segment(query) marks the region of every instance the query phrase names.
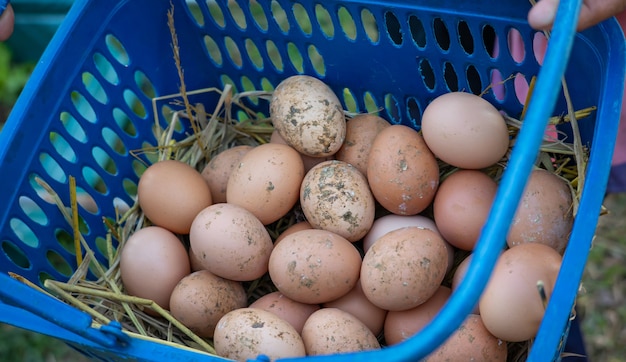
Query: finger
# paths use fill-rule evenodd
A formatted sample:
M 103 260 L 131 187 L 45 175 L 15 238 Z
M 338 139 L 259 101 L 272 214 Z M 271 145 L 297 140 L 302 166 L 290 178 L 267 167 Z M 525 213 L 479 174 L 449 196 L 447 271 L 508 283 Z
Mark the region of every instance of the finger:
M 13 31 L 14 23 L 14 13 L 12 8 L 10 4 L 9 4 L 4 11 L 0 17 L 0 41 L 4 41 L 8 39 L 11 35 Z
M 584 30 L 601 22 L 621 12 L 626 10 L 626 0 L 587 0 L 582 6 L 579 16 L 577 28 L 578 31 Z M 553 24 L 559 1 L 557 0 L 541 0 L 528 12 L 528 22 L 534 29 L 541 30 L 550 30 Z
M 528 14 L 528 21 L 531 27 L 537 30 L 550 30 L 554 21 L 554 20 L 558 6 L 559 0 L 541 0 L 532 7 Z

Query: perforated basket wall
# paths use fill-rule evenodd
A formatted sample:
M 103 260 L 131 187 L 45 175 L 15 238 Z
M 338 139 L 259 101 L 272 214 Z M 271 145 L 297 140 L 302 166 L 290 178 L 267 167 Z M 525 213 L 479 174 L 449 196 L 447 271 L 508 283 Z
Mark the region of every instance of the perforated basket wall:
M 187 91 L 231 84 L 236 91 L 271 90 L 283 79 L 294 74 L 308 74 L 323 79 L 338 95 L 347 110 L 355 112 L 377 111 L 392 123 L 401 123 L 419 129 L 421 112 L 431 99 L 445 92 L 461 90 L 479 94 L 496 81 L 510 79 L 485 93 L 484 98 L 513 116 L 519 116 L 524 98 L 520 92 L 539 71 L 546 37 L 530 29 L 525 20 L 530 5 L 522 1 L 355 1 L 271 0 L 191 1 L 175 0 L 173 4 Z M 170 1 L 135 0 L 131 1 L 86 0 L 76 2 L 43 57 L 0 136 L 0 250 L 0 272 L 15 272 L 38 284 L 47 278 L 66 280 L 76 267 L 71 229 L 45 191 L 34 181 L 37 177 L 46 181 L 69 206 L 68 177 L 77 177 L 82 233 L 103 259 L 105 252 L 103 218 L 114 218 L 116 206 L 133 205 L 138 177 L 145 168 L 130 152 L 154 144 L 152 98 L 178 92 L 179 80 L 172 56 L 167 17 Z M 616 52 L 612 40 L 620 34 L 613 23 L 607 23 L 577 35 L 566 75 L 575 108 L 599 105 L 599 111 L 615 114 L 615 101 L 608 92 L 612 66 Z M 609 163 L 592 160 L 589 182 L 603 192 Z M 580 123 L 584 143 L 590 146 L 597 123 L 594 116 Z M 166 123 L 173 106 L 157 101 L 156 115 Z M 212 95 L 192 96 L 192 102 L 215 103 Z M 259 100 L 248 105 L 266 115 L 267 104 Z M 566 113 L 562 95 L 557 102 L 554 114 Z M 615 135 L 615 125 L 607 124 L 609 147 Z M 523 44 L 521 51 L 511 51 L 517 40 Z M 599 207 L 597 202 L 588 208 L 593 215 Z M 179 129 L 178 138 L 189 130 Z M 582 234 L 585 243 L 591 238 Z

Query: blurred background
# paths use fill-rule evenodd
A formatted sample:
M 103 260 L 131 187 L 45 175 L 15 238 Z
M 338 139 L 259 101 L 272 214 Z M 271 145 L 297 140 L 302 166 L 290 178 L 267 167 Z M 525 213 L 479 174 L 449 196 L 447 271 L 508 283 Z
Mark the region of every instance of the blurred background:
M 591 361 L 621 361 L 626 354 L 626 293 L 626 194 L 608 194 L 603 202 L 608 212 L 601 217 L 597 229 L 597 235 L 587 265 L 578 302 L 578 311 L 582 326 L 588 355 Z M 14 34 L 8 42 L 0 44 L 0 130 L 8 116 L 13 105 L 41 54 L 72 4 L 72 0 L 12 0 L 16 18 Z M 52 338 L 9 326 L 0 324 L 0 361 L 86 361 L 87 359 L 63 343 Z

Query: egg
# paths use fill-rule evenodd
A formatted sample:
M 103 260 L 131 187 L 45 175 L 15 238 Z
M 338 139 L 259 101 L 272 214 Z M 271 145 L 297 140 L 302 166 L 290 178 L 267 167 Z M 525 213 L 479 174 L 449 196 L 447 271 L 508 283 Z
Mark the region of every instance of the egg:
M 509 149 L 509 134 L 505 120 L 498 110 L 490 103 L 479 96 L 464 92 L 450 92 L 437 97 L 425 108 L 422 116 L 421 131 L 428 148 L 441 160 L 453 166 L 465 169 L 482 169 L 495 164 L 503 158 Z
M 423 303 L 433 295 L 441 284 L 444 278 L 448 264 L 448 253 L 443 239 L 433 231 L 416 227 L 405 227 L 385 234 L 375 242 L 365 255 L 363 259 L 360 276 L 364 294 L 374 304 L 383 309 L 394 311 L 411 309 Z
M 211 190 L 199 172 L 188 164 L 175 160 L 164 160 L 153 164 L 146 169 L 139 179 L 137 192 L 139 205 L 146 216 L 153 224 L 163 227 L 175 233 L 188 234 L 192 222 L 197 213 L 204 208 L 212 204 Z
M 226 198 L 228 203 L 240 206 L 251 212 L 265 225 L 276 221 L 287 214 L 298 201 L 300 187 L 304 174 L 304 167 L 300 156 L 297 151 L 287 145 L 268 143 L 258 146 L 248 151 L 240 160 L 238 166 L 234 168 L 228 180 L 226 192 Z
M 147 226 L 131 234 L 123 245 L 120 254 L 120 275 L 126 293 L 135 296 L 152 300 L 162 308 L 169 309 L 169 302 L 172 291 L 180 280 L 191 272 L 187 251 L 177 236 L 165 228 L 154 226 Z
M 278 244 L 281 240 L 285 238 L 286 236 L 301 230 L 311 229 L 313 228 L 309 222 L 307 221 L 300 221 L 290 226 L 279 234 L 274 243 L 274 245 Z
M 305 176 L 302 182 L 300 190 L 300 205 L 307 221 L 315 228 L 331 231 L 353 242 L 361 239 L 369 230 L 373 223 L 375 215 L 375 200 L 368 186 L 367 179 L 354 166 L 342 161 L 333 160 L 321 163 L 312 168 Z
M 305 322 L 312 313 L 320 309 L 320 304 L 308 304 L 295 301 L 276 291 L 264 295 L 249 305 L 250 308 L 257 308 L 274 313 L 282 319 L 290 323 L 298 333 L 301 333 Z
M 439 169 L 437 161 L 418 132 L 411 128 L 403 125 L 391 125 L 380 132 L 375 138 L 370 150 L 367 167 L 367 179 L 375 199 L 387 210 L 394 214 L 405 215 L 415 215 L 426 209 L 432 202 L 439 183 Z
M 368 158 L 372 144 L 376 136 L 385 128 L 391 124 L 381 117 L 373 114 L 358 114 L 350 119 L 346 124 L 346 136 L 343 144 L 335 155 L 335 159 L 352 164 L 355 167 L 366 176 Z
M 267 272 L 269 258 L 273 248 L 272 240 L 267 230 L 261 222 L 249 211 L 240 206 L 225 203 L 211 205 L 199 212 L 192 224 L 189 236 L 191 250 L 199 262 L 202 268 L 224 278 L 237 281 L 250 281 L 259 278 Z
M 481 231 L 488 217 L 497 189 L 497 184 L 491 177 L 479 170 L 459 170 L 446 177 L 441 183 L 433 201 L 433 208 L 434 220 L 443 238 L 457 248 L 468 251 L 473 249 L 479 237 Z
M 528 340 L 534 337 L 537 332 L 545 311 L 545 306 L 537 287 L 538 281 L 543 283 L 547 302 L 551 295 L 561 264 L 561 255 L 549 246 L 537 243 L 527 243 L 505 250 L 498 259 L 487 285 L 480 298 L 479 307 L 481 318 L 487 330 L 496 337 L 508 342 L 519 342 Z
M 305 174 L 314 166 L 322 162 L 335 159 L 334 155 L 329 155 L 322 157 L 315 157 L 306 155 L 300 153 L 303 162 L 304 170 Z M 270 139 L 270 143 L 276 143 L 283 144 L 287 145 L 287 142 L 280 135 L 276 129 L 272 133 Z
M 225 314 L 219 321 L 215 329 L 213 340 L 217 355 L 222 357 L 244 362 L 250 360 L 254 360 L 260 355 L 264 355 L 271 360 L 294 357 L 303 357 L 306 353 L 302 338 L 290 324 L 273 313 L 255 308 L 240 308 Z
M 305 75 L 293 75 L 280 82 L 273 92 L 270 102 L 270 117 L 275 128 L 286 142 L 302 154 L 315 157 L 323 157 L 335 154 L 344 142 L 346 131 L 346 124 L 345 117 L 341 103 L 330 87 L 317 78 Z
M 507 238 L 507 244 L 511 247 L 525 243 L 539 243 L 547 245 L 553 248 L 562 255 L 566 248 L 573 225 L 573 202 L 571 190 L 567 182 L 551 172 L 541 169 L 536 169 L 531 173 L 511 225 Z
M 298 231 L 287 236 L 276 246 L 271 254 L 269 262 L 269 275 L 277 289 L 283 294 L 292 299 L 303 303 L 316 304 L 322 303 L 337 299 L 350 291 L 357 282 L 361 265 L 361 257 L 359 252 L 353 244 L 346 239 L 334 233 L 325 230 L 312 229 Z
M 200 270 L 192 273 L 181 279 L 172 292 L 170 299 L 170 312 L 175 318 L 197 335 L 204 338 L 211 338 L 218 322 L 223 315 L 235 309 L 246 307 L 247 301 L 246 292 L 240 282 L 228 280 L 217 276 L 206 270 Z
M 471 260 L 471 254 L 465 257 L 457 266 L 455 270 L 452 278 L 451 285 L 452 292 L 456 291 L 459 286 L 463 280 L 464 277 L 469 267 Z M 472 314 L 475 314 L 479 315 L 480 313 L 478 305 L 476 305 L 472 311 Z
M 211 159 L 206 166 L 202 169 L 201 174 L 209 186 L 213 203 L 221 203 L 226 202 L 226 191 L 228 180 L 234 168 L 238 167 L 240 159 L 254 147 L 247 145 L 240 145 L 224 150 Z
M 306 321 L 302 331 L 302 338 L 306 348 L 307 355 L 319 355 L 366 351 L 380 348 L 380 344 L 375 336 L 367 326 L 354 316 L 346 312 L 336 308 L 322 308 L 311 315 Z

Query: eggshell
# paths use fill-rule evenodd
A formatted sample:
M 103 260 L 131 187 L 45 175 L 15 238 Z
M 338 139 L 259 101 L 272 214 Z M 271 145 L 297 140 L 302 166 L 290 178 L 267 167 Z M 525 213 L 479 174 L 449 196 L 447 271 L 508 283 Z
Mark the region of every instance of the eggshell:
M 190 266 L 186 249 L 176 235 L 166 229 L 156 226 L 147 226 L 132 233 L 123 245 L 120 256 L 120 270 L 122 282 L 127 294 L 152 300 L 164 309 L 169 309 L 170 296 L 177 283 L 184 277 L 190 273 Z
M 300 153 L 299 152 L 303 162 L 305 175 L 312 167 L 322 162 L 335 159 L 335 155 L 329 155 L 321 157 L 315 157 Z M 288 145 L 287 143 L 278 132 L 277 130 L 274 130 L 271 135 L 270 139 L 270 143 L 276 143 Z
M 302 331 L 302 337 L 306 349 L 307 355 L 318 355 L 364 351 L 368 350 L 379 349 L 380 345 L 376 337 L 367 326 L 354 316 L 337 308 L 322 308 L 311 315 L 307 320 Z
M 391 125 L 380 132 L 374 140 L 369 153 L 367 171 L 367 179 L 375 199 L 386 209 L 394 214 L 405 215 L 415 215 L 426 209 L 432 202 L 439 183 L 439 169 L 437 161 L 418 132 L 411 128 L 403 125 Z
M 384 322 L 384 334 L 385 340 L 388 345 L 392 345 L 403 342 L 416 334 L 424 328 L 427 324 L 431 322 L 443 307 L 451 295 L 451 291 L 449 287 L 440 286 L 430 298 L 418 306 L 404 311 L 389 311 Z
M 304 176 L 304 168 L 300 155 L 292 148 L 287 145 L 268 143 L 256 147 L 246 153 L 241 159 L 237 167 L 232 172 L 227 183 L 226 197 L 228 203 L 238 205 L 246 209 L 256 216 L 265 226 L 279 219 L 288 213 L 298 201 L 300 185 Z
M 445 240 L 454 246 L 462 250 L 473 250 L 482 229 L 488 217 L 497 189 L 497 183 L 484 172 L 476 170 L 458 170 L 447 177 L 441 184 L 434 198 L 433 207 L 434 219 L 439 231 Z
M 391 311 L 407 310 L 422 304 L 434 294 L 443 280 L 448 265 L 448 254 L 444 241 L 433 231 L 416 227 L 406 227 L 389 232 L 378 239 L 365 255 L 362 264 L 360 277 L 364 293 L 371 302 L 381 308 Z
M 279 234 L 274 243 L 274 245 L 278 244 L 281 240 L 285 238 L 286 236 L 301 230 L 311 229 L 313 228 L 309 222 L 307 221 L 302 221 L 294 224 L 289 227 Z
M 228 180 L 234 168 L 238 167 L 240 159 L 254 147 L 247 145 L 240 145 L 224 150 L 211 159 L 209 163 L 202 170 L 201 174 L 209 186 L 211 193 L 213 203 L 221 203 L 226 202 L 226 192 Z
M 260 355 L 265 355 L 271 360 L 293 357 L 305 357 L 305 348 L 302 339 L 296 330 L 286 321 L 271 312 L 255 308 L 241 308 L 230 312 L 220 318 L 214 333 L 214 348 L 219 356 L 244 362 L 248 360 L 254 360 Z
M 273 313 L 290 323 L 298 333 L 301 333 L 304 323 L 312 313 L 320 309 L 320 304 L 308 304 L 295 301 L 289 298 L 277 291 L 264 295 L 248 306 L 251 308 L 259 308 Z
M 270 257 L 269 264 L 269 274 L 274 284 L 279 291 L 291 299 L 304 303 L 317 304 L 334 300 L 348 293 L 354 286 L 358 280 L 361 263 L 361 257 L 359 252 L 351 242 L 336 234 L 328 231 L 315 229 L 297 231 L 289 235 L 276 245 Z
M 346 131 L 346 121 L 341 103 L 330 87 L 317 78 L 305 75 L 295 75 L 287 78 L 280 82 L 272 94 L 270 102 L 270 117 L 275 128 L 286 142 L 302 154 L 315 157 L 323 157 L 335 154 L 344 142 Z
M 367 179 L 354 166 L 342 161 L 333 160 L 321 163 L 312 168 L 305 176 L 302 182 L 300 190 L 300 205 L 308 222 L 315 228 L 331 231 L 353 242 L 361 239 L 369 230 L 373 223 L 375 215 L 375 200 L 368 186 Z
M 192 222 L 197 213 L 204 208 L 212 204 L 211 190 L 199 172 L 187 164 L 176 160 L 163 160 L 148 167 L 141 176 L 138 183 L 138 202 L 145 215 L 154 224 L 165 228 L 175 233 L 188 234 Z
M 545 307 L 538 291 L 537 283 L 542 280 L 548 301 L 549 299 L 561 265 L 561 255 L 549 246 L 537 243 L 527 243 L 505 250 L 500 256 L 495 266 L 489 281 L 479 301 L 479 310 L 485 327 L 496 337 L 509 342 L 520 342 L 533 338 L 537 332 L 545 311 Z
M 270 235 L 264 226 L 252 213 L 240 206 L 226 203 L 222 203 L 209 206 L 200 212 L 193 221 L 189 236 L 191 249 L 203 268 L 217 275 L 227 279 L 238 281 L 250 281 L 258 278 L 267 272 L 269 258 L 273 248 L 273 244 Z
M 376 136 L 384 129 L 390 126 L 390 123 L 381 117 L 373 114 L 359 114 L 350 119 L 346 124 L 346 137 L 344 143 L 335 155 L 335 159 L 352 164 L 355 167 L 363 174 L 367 175 L 367 168 L 368 158 L 372 144 Z
M 484 361 L 503 362 L 507 361 L 507 354 L 508 352 L 507 343 L 493 336 L 489 332 L 484 326 L 480 316 L 470 314 L 458 329 L 436 350 L 426 358 L 427 362 L 468 361 Z
M 540 243 L 552 247 L 562 255 L 567 245 L 573 224 L 573 204 L 571 190 L 565 181 L 551 172 L 541 169 L 532 171 L 512 222 L 507 238 L 507 244 L 511 247 L 525 243 Z
M 507 152 L 509 147 L 509 137 L 507 125 L 499 111 L 491 104 L 479 96 L 470 93 L 460 92 L 450 92 L 439 96 L 432 101 L 425 109 L 422 116 L 421 131 L 428 148 L 441 160 L 453 166 L 466 169 L 480 169 L 488 167 L 500 161 Z
M 170 312 L 174 317 L 198 336 L 206 338 L 212 338 L 217 323 L 221 317 L 232 310 L 245 307 L 247 303 L 246 292 L 241 283 L 219 277 L 206 270 L 201 270 L 184 277 L 176 286 L 172 292 L 170 299 Z

